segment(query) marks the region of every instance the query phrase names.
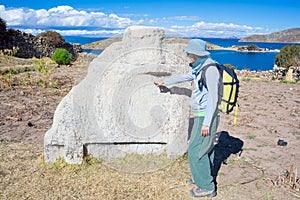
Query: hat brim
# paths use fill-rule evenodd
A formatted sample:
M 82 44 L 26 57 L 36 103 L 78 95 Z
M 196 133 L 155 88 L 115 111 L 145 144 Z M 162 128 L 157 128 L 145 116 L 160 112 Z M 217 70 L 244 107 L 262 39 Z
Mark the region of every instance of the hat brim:
M 210 52 L 206 51 L 201 51 L 197 52 L 185 50 L 186 53 L 193 54 L 199 56 L 205 56 L 210 55 Z

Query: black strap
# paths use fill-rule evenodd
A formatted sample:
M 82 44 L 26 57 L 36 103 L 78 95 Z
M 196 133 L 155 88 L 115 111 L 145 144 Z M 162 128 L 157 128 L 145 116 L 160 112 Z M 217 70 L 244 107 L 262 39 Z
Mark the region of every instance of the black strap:
M 208 68 L 208 67 L 212 66 L 216 66 L 218 69 L 219 70 L 220 68 L 218 64 L 216 63 L 210 63 L 202 67 L 199 71 L 196 76 L 198 76 L 200 72 L 202 72 L 201 75 L 200 80 L 199 78 L 198 85 L 201 92 L 203 89 L 204 86 L 207 90 L 208 89 L 207 87 L 205 75 L 206 71 Z

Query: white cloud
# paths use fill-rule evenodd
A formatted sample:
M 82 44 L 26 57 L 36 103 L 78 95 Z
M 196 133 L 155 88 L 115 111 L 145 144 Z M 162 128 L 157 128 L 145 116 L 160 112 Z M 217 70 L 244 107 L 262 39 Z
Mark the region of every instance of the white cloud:
M 264 34 L 266 30 L 260 27 L 253 27 L 245 25 L 239 25 L 231 23 L 227 24 L 228 23 L 209 23 L 202 21 L 198 22 L 197 22 L 190 26 L 171 26 L 170 29 L 183 35 L 186 37 L 233 37 L 231 36 L 239 37 L 243 37 L 254 34 Z
M 195 21 L 200 20 L 200 17 L 198 16 L 176 16 L 172 17 L 169 17 L 165 19 L 167 20 L 171 20 L 186 21 Z
M 38 10 L 19 8 L 7 9 L 1 4 L 0 17 L 6 20 L 8 26 L 12 26 L 35 27 L 76 27 L 80 27 L 84 26 L 88 27 L 92 26 L 93 27 L 118 28 L 125 28 L 130 25 L 137 25 L 141 22 L 129 19 L 131 18 L 120 17 L 116 14 L 106 14 L 102 12 L 89 12 L 82 10 L 78 10 L 73 8 L 69 6 L 59 6 L 48 10 L 42 9 Z
M 57 32 L 64 36 L 72 36 L 76 35 L 77 36 L 96 37 L 121 37 L 123 34 L 123 29 L 113 30 L 74 30 L 76 29 L 66 30 L 52 29 L 52 30 Z M 20 31 L 28 33 L 35 35 L 37 35 L 45 31 L 44 29 L 27 29 L 21 28 Z
M 65 14 L 69 13 L 71 14 L 75 14 L 78 12 L 76 11 L 71 7 L 69 6 L 60 6 L 53 8 L 49 9 L 49 13 L 60 13 Z
M 104 35 L 120 35 L 125 28 L 132 25 L 147 25 L 163 27 L 167 28 L 167 34 L 188 37 L 229 37 L 233 36 L 240 37 L 244 37 L 253 34 L 260 34 L 269 32 L 269 30 L 259 27 L 253 27 L 245 25 L 239 25 L 231 23 L 211 23 L 200 21 L 200 16 L 178 16 L 158 18 L 149 18 L 148 14 L 139 15 L 141 16 L 128 14 L 123 16 L 113 13 L 108 14 L 103 12 L 82 10 L 75 9 L 67 5 L 55 7 L 48 10 L 44 9 L 37 10 L 24 8 L 14 8 L 8 9 L 4 6 L 0 4 L 0 17 L 6 21 L 8 27 L 16 27 L 24 32 L 29 31 L 29 33 L 36 34 L 42 32 L 46 29 L 54 29 L 63 35 L 97 35 L 101 37 Z

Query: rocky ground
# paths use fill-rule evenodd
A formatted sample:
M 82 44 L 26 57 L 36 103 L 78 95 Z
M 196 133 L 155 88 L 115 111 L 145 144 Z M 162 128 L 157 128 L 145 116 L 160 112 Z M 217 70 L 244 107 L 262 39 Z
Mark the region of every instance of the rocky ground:
M 51 127 L 53 115 L 57 105 L 61 100 L 87 73 L 88 64 L 94 58 L 87 54 L 82 54 L 78 61 L 71 66 L 57 66 L 48 59 L 35 61 L 31 60 L 17 60 L 11 57 L 1 57 L 1 69 L 8 67 L 14 69 L 2 73 L 0 81 L 0 154 L 1 158 L 0 167 L 0 199 L 191 199 L 189 191 L 193 186 L 186 180 L 191 177 L 186 156 L 163 168 L 150 173 L 135 174 L 112 169 L 107 163 L 87 158 L 83 165 L 68 165 L 62 161 L 49 165 L 43 164 L 43 137 L 46 131 Z M 300 199 L 299 182 L 300 156 L 299 146 L 300 142 L 300 85 L 273 81 L 271 72 L 262 72 L 258 73 L 238 71 L 241 84 L 239 102 L 240 107 L 237 119 L 237 125 L 233 125 L 233 115 L 222 116 L 222 122 L 219 129 L 228 131 L 230 135 L 237 137 L 244 141 L 243 153 L 239 156 L 233 154 L 227 161 L 227 165 L 222 165 L 217 178 L 218 186 L 218 195 L 214 199 Z M 286 141 L 286 146 L 276 145 L 279 139 Z M 19 65 L 32 66 L 24 71 Z

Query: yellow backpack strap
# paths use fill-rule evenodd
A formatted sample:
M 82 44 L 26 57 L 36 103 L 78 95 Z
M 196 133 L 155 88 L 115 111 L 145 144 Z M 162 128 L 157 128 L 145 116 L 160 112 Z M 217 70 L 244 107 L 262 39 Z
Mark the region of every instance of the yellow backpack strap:
M 239 107 L 238 102 L 235 107 L 234 118 L 234 125 L 236 125 L 237 118 L 238 112 L 238 105 Z

